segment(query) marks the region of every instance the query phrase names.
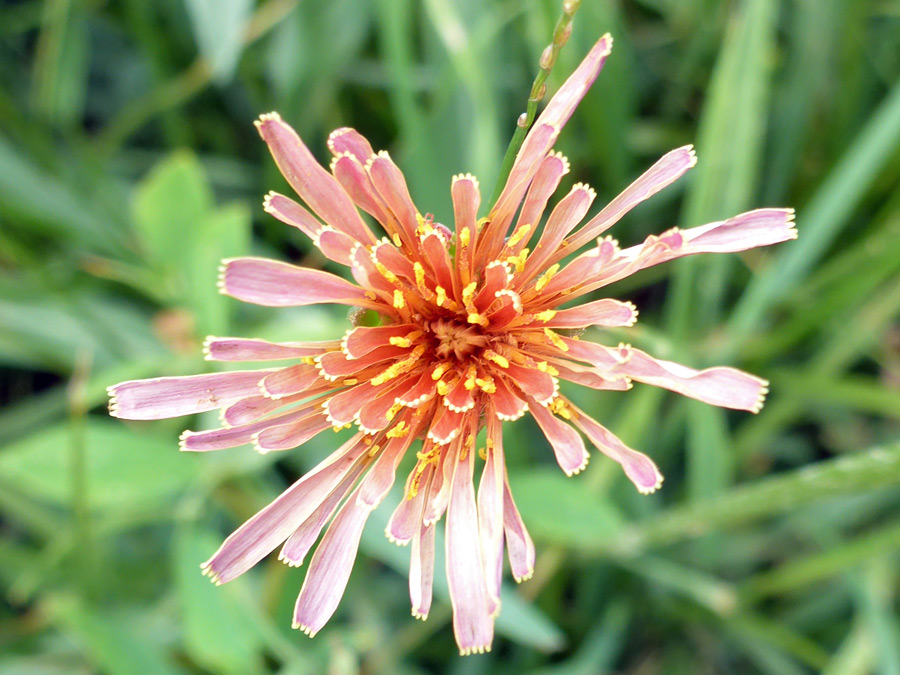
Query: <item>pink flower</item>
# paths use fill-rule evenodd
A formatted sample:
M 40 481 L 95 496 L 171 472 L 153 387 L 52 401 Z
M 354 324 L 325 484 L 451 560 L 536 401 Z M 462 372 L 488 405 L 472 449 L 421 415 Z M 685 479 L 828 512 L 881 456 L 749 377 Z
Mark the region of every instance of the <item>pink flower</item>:
M 696 163 L 691 146 L 672 150 L 579 229 L 596 193 L 579 182 L 551 209 L 540 237 L 534 233 L 569 163 L 551 147 L 609 55 L 612 39 L 604 35 L 546 107 L 525 140 L 500 198 L 480 220 L 478 181 L 468 174 L 452 180 L 455 231 L 422 216 L 410 198 L 403 175 L 386 152 L 375 153 L 360 133 L 345 127 L 330 134 L 331 173 L 322 168 L 294 131 L 273 112 L 255 123 L 283 175 L 310 209 L 276 192 L 265 197 L 265 211 L 308 235 L 327 258 L 348 267 L 356 283 L 332 274 L 257 257 L 225 260 L 220 281 L 221 292 L 265 307 L 338 303 L 377 312 L 381 325 L 353 327 L 339 340 L 274 344 L 258 339 L 208 338 L 207 359 L 218 361 L 294 360 L 294 366 L 125 382 L 110 388 L 112 415 L 127 419 L 159 419 L 220 409 L 223 429 L 182 434 L 181 449 L 202 452 L 252 443 L 260 453 L 293 449 L 326 429 L 356 426 L 357 432 L 344 445 L 231 535 L 203 568 L 218 584 L 236 578 L 283 544 L 279 557 L 289 565 L 301 565 L 324 527 L 295 607 L 294 624 L 312 637 L 332 615 L 346 586 L 366 519 L 391 489 L 399 463 L 415 441 L 423 441 L 402 499 L 390 520 L 386 536 L 402 545 L 411 543 L 410 591 L 413 615 L 425 619 L 431 604 L 436 522 L 446 513 L 446 556 L 455 634 L 462 654 L 490 650 L 499 600 L 504 542 L 514 578 L 521 582 L 532 575 L 535 551 L 510 492 L 505 466 L 501 424 L 530 413 L 549 442 L 563 471 L 569 476 L 584 470 L 589 457 L 583 437 L 619 464 L 640 492 L 652 493 L 663 480 L 652 459 L 626 445 L 558 392 L 560 378 L 600 390 L 628 390 L 636 380 L 719 406 L 758 413 L 767 390 L 764 380 L 725 366 L 698 371 L 656 358 L 627 345 L 609 347 L 565 336 L 566 329 L 632 326 L 638 314 L 633 304 L 605 298 L 561 310 L 560 306 L 655 264 L 696 253 L 739 251 L 795 239 L 792 209 L 761 209 L 689 230 L 675 228 L 624 250 L 603 234 L 629 210 L 676 180 Z M 357 210 L 368 212 L 388 235 L 379 239 Z M 477 433 L 486 427 L 486 448 L 476 448 Z M 473 479 L 476 463 L 483 464 L 477 494 Z M 565 256 L 590 246 L 567 263 Z

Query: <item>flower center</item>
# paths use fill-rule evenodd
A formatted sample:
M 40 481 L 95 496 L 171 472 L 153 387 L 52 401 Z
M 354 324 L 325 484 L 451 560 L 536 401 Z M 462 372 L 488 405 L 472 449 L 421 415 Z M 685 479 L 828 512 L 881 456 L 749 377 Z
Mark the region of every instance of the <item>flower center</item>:
M 442 359 L 452 356 L 459 360 L 463 360 L 477 350 L 486 348 L 489 344 L 489 338 L 482 333 L 480 327 L 450 319 L 438 319 L 430 323 L 428 327 L 437 343 L 435 354 Z

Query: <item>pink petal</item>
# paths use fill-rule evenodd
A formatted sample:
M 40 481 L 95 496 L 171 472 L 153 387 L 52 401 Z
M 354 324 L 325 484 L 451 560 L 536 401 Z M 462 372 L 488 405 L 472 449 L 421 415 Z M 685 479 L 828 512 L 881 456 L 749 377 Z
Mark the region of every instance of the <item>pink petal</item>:
M 358 358 L 350 358 L 342 352 L 331 352 L 322 356 L 317 363 L 319 370 L 323 377 L 332 381 L 352 376 L 368 368 L 384 362 L 401 358 L 409 354 L 408 348 L 388 345 L 386 341 L 384 346 L 379 347 Z
M 541 405 L 547 405 L 556 395 L 559 388 L 558 383 L 549 373 L 541 371 L 534 367 L 524 367 L 511 362 L 506 370 L 507 377 L 517 385 L 524 393 L 533 398 Z
M 339 341 L 273 343 L 258 339 L 228 338 L 208 337 L 204 344 L 204 353 L 207 360 L 214 361 L 257 361 L 291 359 L 320 355 L 328 351 L 338 349 L 340 345 Z
M 698 371 L 676 363 L 656 359 L 637 349 L 626 347 L 621 349 L 627 360 L 618 368 L 621 372 L 637 381 L 668 389 L 689 397 L 717 406 L 742 410 L 757 413 L 761 410 L 769 385 L 765 380 L 730 367 L 716 367 Z
M 456 385 L 443 398 L 443 404 L 448 407 L 451 411 L 460 413 L 471 409 L 475 407 L 475 400 L 470 390 L 466 388 L 464 379 L 460 378 Z
M 372 386 L 369 382 L 353 386 L 329 398 L 324 407 L 329 419 L 334 426 L 338 427 L 353 423 L 362 407 L 377 394 L 386 389 L 391 385 Z
M 420 486 L 415 495 L 411 497 L 405 496 L 398 505 L 391 517 L 385 531 L 386 536 L 391 542 L 403 546 L 407 545 L 421 528 L 424 516 L 423 509 L 426 497 L 429 493 L 432 474 L 434 470 L 434 466 L 430 464 L 424 468 L 420 478 Z
M 436 383 L 432 378 L 430 372 L 426 371 L 420 375 L 418 380 L 412 388 L 397 397 L 396 402 L 411 408 L 417 408 L 434 396 L 436 388 Z
M 457 266 L 460 271 L 462 284 L 467 285 L 471 280 L 473 271 L 474 255 L 478 242 L 478 229 L 476 225 L 480 200 L 479 185 L 477 179 L 469 174 L 459 174 L 452 179 L 451 190 L 457 239 Z M 461 234 L 463 230 L 467 230 L 469 241 L 468 246 L 462 247 L 460 237 L 465 236 Z
M 510 273 L 506 264 L 499 261 L 494 261 L 489 264 L 483 272 L 484 278 L 482 282 L 481 289 L 475 297 L 473 303 L 479 312 L 484 312 L 496 299 L 499 291 L 506 289 L 511 279 Z
M 431 607 L 434 570 L 435 544 L 435 525 L 429 525 L 421 524 L 412 540 L 409 579 L 410 596 L 412 608 L 412 614 L 416 619 L 426 620 Z
M 511 571 L 515 580 L 520 583 L 529 579 L 533 576 L 536 555 L 533 542 L 525 527 L 520 514 L 515 504 L 509 484 L 508 477 L 504 467 L 504 529 Z
M 339 156 L 344 153 L 349 153 L 355 157 L 362 165 L 375 155 L 373 148 L 365 137 L 354 129 L 349 127 L 343 127 L 334 130 L 328 137 L 327 145 L 331 151 L 335 156 Z
M 474 453 L 469 451 L 465 459 L 458 459 L 456 453 L 448 460 L 454 464 L 447 516 L 446 535 L 446 550 L 447 572 L 453 615 L 454 632 L 461 654 L 482 653 L 490 649 L 493 637 L 492 601 L 488 594 L 481 556 L 478 520 L 473 483 Z
M 505 383 L 501 378 L 495 377 L 494 382 L 497 390 L 491 396 L 495 409 L 495 414 L 499 419 L 507 421 L 512 421 L 520 418 L 528 409 L 528 404 L 514 393 Z
M 586 467 L 589 457 L 580 435 L 570 426 L 557 418 L 543 406 L 530 402 L 529 411 L 537 422 L 553 449 L 559 464 L 568 477 L 580 472 Z
M 361 442 L 362 435 L 357 434 L 334 453 L 295 483 L 270 504 L 254 516 L 228 537 L 213 557 L 202 565 L 202 569 L 217 583 L 223 583 L 235 578 L 249 569 L 267 555 L 313 514 L 320 505 L 344 479 L 357 461 L 369 448 Z
M 341 278 L 326 272 L 300 267 L 277 261 L 260 258 L 237 258 L 224 261 L 220 279 L 220 288 L 222 292 L 243 301 L 266 306 L 303 306 L 315 304 L 332 303 L 372 307 L 372 302 L 366 297 L 364 290 Z
M 665 155 L 621 193 L 600 212 L 583 226 L 570 240 L 571 250 L 576 250 L 588 242 L 595 239 L 612 226 L 636 206 L 674 182 L 696 164 L 696 156 L 692 146 L 688 145 L 671 151 Z
M 155 420 L 187 415 L 214 410 L 228 405 L 241 398 L 258 394 L 258 380 L 275 370 L 256 370 L 252 371 L 237 371 L 179 377 L 167 377 L 143 380 L 126 381 L 109 387 L 108 392 L 111 398 L 109 405 L 110 414 L 121 419 L 144 420 Z
M 635 306 L 629 302 L 622 302 L 611 299 L 602 299 L 568 309 L 558 311 L 554 317 L 543 324 L 549 328 L 583 328 L 595 325 L 605 327 L 632 326 L 636 321 L 638 312 Z
M 349 331 L 343 339 L 342 346 L 348 357 L 352 359 L 360 358 L 380 347 L 386 347 L 390 345 L 390 338 L 401 338 L 418 328 L 413 324 L 399 324 L 386 326 L 370 327 L 357 327 Z
M 295 606 L 293 626 L 312 637 L 320 630 L 336 610 L 344 591 L 355 561 L 363 528 L 371 511 L 357 501 L 355 490 L 341 508 L 313 555 L 306 577 Z
M 264 454 L 268 452 L 293 449 L 302 445 L 323 431 L 331 427 L 330 423 L 322 412 L 316 411 L 290 424 L 270 427 L 258 433 L 254 442 L 257 451 Z
M 306 556 L 318 538 L 325 525 L 333 516 L 339 504 L 348 495 L 365 466 L 357 464 L 348 474 L 341 483 L 322 503 L 290 536 L 284 544 L 279 554 L 278 558 L 291 567 L 298 567 L 302 565 Z
M 358 244 L 352 237 L 344 233 L 329 227 L 324 227 L 313 241 L 313 242 L 326 257 L 331 260 L 347 266 L 352 264 L 351 256 L 355 248 Z
M 503 452 L 501 424 L 495 415 L 487 415 L 488 436 L 493 446 L 486 449 L 487 456 L 478 490 L 478 517 L 482 558 L 484 566 L 487 589 L 498 611 L 500 607 L 500 590 L 503 562 L 503 479 L 505 468 Z
M 324 383 L 320 379 L 318 370 L 313 366 L 305 364 L 298 364 L 269 375 L 261 380 L 259 386 L 265 396 L 275 399 L 279 399 L 304 392 L 317 383 Z
M 285 413 L 256 422 L 237 426 L 200 432 L 188 431 L 183 432 L 180 438 L 180 447 L 181 451 L 200 452 L 206 452 L 236 447 L 253 442 L 258 434 L 268 428 L 281 425 L 290 424 L 308 415 L 312 407 L 310 403 L 292 409 Z
M 298 402 L 325 392 L 331 390 L 332 384 L 324 387 L 314 387 L 299 394 L 276 399 L 261 395 L 244 398 L 238 401 L 221 411 L 221 416 L 224 426 L 238 426 L 246 424 L 278 410 L 292 403 Z
M 416 241 L 415 233 L 418 226 L 416 216 L 418 212 L 413 203 L 408 191 L 407 185 L 402 173 L 386 152 L 381 151 L 368 163 L 367 171 L 378 195 L 389 210 L 393 214 L 400 229 L 398 233 L 405 243 L 410 246 Z
M 366 475 L 361 484 L 358 496 L 359 502 L 372 510 L 380 504 L 395 482 L 397 468 L 399 464 L 416 435 L 411 432 L 404 437 L 390 439 L 385 446 Z
M 628 447 L 612 433 L 589 416 L 569 402 L 569 407 L 574 411 L 573 422 L 601 452 L 620 464 L 628 477 L 642 494 L 649 494 L 654 492 L 662 486 L 663 478 L 655 464 L 649 457 Z
M 541 221 L 542 216 L 550 197 L 555 193 L 563 176 L 569 172 L 569 164 L 567 159 L 559 153 L 550 152 L 541 162 L 526 195 L 516 226 L 531 225 L 531 232 L 514 247 L 513 251 L 517 253 L 527 246 L 530 238 Z
M 433 471 L 423 510 L 423 522 L 427 525 L 435 523 L 444 515 L 449 501 L 451 480 L 454 462 L 447 459 L 448 452 L 442 452 L 437 466 Z M 423 452 L 429 451 L 431 445 L 427 440 L 423 445 Z
M 427 436 L 431 440 L 440 445 L 446 445 L 455 439 L 459 435 L 462 423 L 466 418 L 464 413 L 457 413 L 444 406 L 440 406 L 432 420 Z
M 390 217 L 382 202 L 381 197 L 376 194 L 370 178 L 364 167 L 365 162 L 361 162 L 351 154 L 345 154 L 336 158 L 332 161 L 331 168 L 333 175 L 357 206 L 371 215 L 380 223 L 387 223 Z
M 782 209 L 766 208 L 744 213 L 722 222 L 689 229 L 682 232 L 687 246 L 697 253 L 715 252 L 720 253 L 737 252 L 757 247 L 771 245 L 794 239 L 798 236 L 794 224 L 794 209 Z
M 402 377 L 391 381 L 392 386 L 387 387 L 372 398 L 361 408 L 358 417 L 358 422 L 360 430 L 370 434 L 387 428 L 393 420 L 390 410 L 396 405 L 396 398 L 406 393 L 418 381 L 416 376 Z
M 375 238 L 359 215 L 350 199 L 335 179 L 325 169 L 321 167 L 293 129 L 281 120 L 277 113 L 271 113 L 263 116 L 255 123 L 260 134 L 267 144 L 280 171 L 291 186 L 297 193 L 323 221 L 363 243 L 370 244 L 375 242 Z
M 299 229 L 313 241 L 324 226 L 324 225 L 302 206 L 293 200 L 271 190 L 266 196 L 263 203 L 264 210 L 284 223 Z

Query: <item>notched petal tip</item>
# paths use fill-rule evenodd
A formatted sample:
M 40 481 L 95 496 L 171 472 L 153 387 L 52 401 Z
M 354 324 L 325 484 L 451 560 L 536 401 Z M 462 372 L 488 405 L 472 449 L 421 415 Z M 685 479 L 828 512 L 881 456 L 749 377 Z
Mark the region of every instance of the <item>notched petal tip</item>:
M 656 475 L 657 479 L 655 484 L 651 485 L 635 485 L 641 495 L 649 495 L 654 493 L 661 488 L 664 481 L 662 474 L 657 471 Z
M 492 645 L 488 644 L 486 645 L 481 645 L 470 647 L 460 647 L 460 656 L 466 656 L 474 654 L 479 654 L 490 653 Z
M 278 112 L 273 111 L 271 112 L 262 114 L 253 123 L 256 128 L 261 131 L 261 127 L 267 122 L 281 122 L 282 118 L 280 116 Z

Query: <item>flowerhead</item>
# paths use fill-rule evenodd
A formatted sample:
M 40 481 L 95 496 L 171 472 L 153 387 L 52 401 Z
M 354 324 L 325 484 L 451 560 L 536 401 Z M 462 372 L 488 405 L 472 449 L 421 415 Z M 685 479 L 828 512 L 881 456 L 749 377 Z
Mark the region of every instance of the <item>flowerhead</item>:
M 549 201 L 569 167 L 565 158 L 552 150 L 560 131 L 600 71 L 613 43 L 604 35 L 546 107 L 525 140 L 500 197 L 480 219 L 479 184 L 470 174 L 452 179 L 453 229 L 434 222 L 415 207 L 402 174 L 386 152 L 378 152 L 354 129 L 340 128 L 328 138 L 333 157 L 330 173 L 320 166 L 295 132 L 274 112 L 255 123 L 284 176 L 306 206 L 275 192 L 265 197 L 265 211 L 306 234 L 328 259 L 346 267 L 354 280 L 261 257 L 224 260 L 220 282 L 221 292 L 247 302 L 273 307 L 336 303 L 374 312 L 379 325 L 358 325 L 330 341 L 277 343 L 245 338 L 208 338 L 205 352 L 211 361 L 272 361 L 273 368 L 125 382 L 111 387 L 111 414 L 127 419 L 160 419 L 219 409 L 224 428 L 182 434 L 182 450 L 205 452 L 251 443 L 263 453 L 292 449 L 329 428 L 353 427 L 355 432 L 345 444 L 232 534 L 202 568 L 219 584 L 236 578 L 281 545 L 280 560 L 300 566 L 321 534 L 295 607 L 294 625 L 312 636 L 330 619 L 344 591 L 367 517 L 391 490 L 401 459 L 414 454 L 414 465 L 386 531 L 391 540 L 411 547 L 410 588 L 413 615 L 425 619 L 431 606 L 436 524 L 446 515 L 445 547 L 455 635 L 462 654 L 489 650 L 499 610 L 504 547 L 517 582 L 531 577 L 536 552 L 513 499 L 505 468 L 502 423 L 530 414 L 546 437 L 562 470 L 569 476 L 584 470 L 589 457 L 584 439 L 620 465 L 641 493 L 658 490 L 663 480 L 652 459 L 627 446 L 558 391 L 561 379 L 599 390 L 628 390 L 635 381 L 671 390 L 716 406 L 758 412 L 766 392 L 764 380 L 728 367 L 697 370 L 655 358 L 628 345 L 606 346 L 566 335 L 572 328 L 632 326 L 638 313 L 631 303 L 608 298 L 567 305 L 635 272 L 672 259 L 703 252 L 734 252 L 794 239 L 791 209 L 761 209 L 689 230 L 674 228 L 625 250 L 604 233 L 628 211 L 680 177 L 696 163 L 691 146 L 670 151 L 602 210 L 582 224 L 595 198 L 594 190 L 579 182 L 550 209 Z M 374 232 L 359 211 L 367 212 L 383 231 Z

